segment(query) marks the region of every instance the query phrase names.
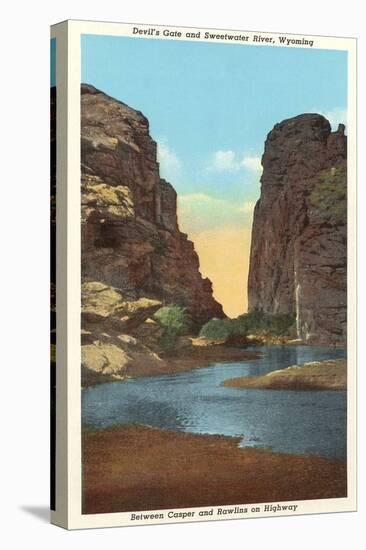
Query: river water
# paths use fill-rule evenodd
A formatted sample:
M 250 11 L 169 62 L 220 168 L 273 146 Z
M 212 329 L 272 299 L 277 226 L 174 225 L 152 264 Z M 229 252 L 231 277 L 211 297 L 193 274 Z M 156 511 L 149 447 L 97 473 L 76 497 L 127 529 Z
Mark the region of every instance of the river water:
M 225 379 L 243 376 L 253 376 L 309 361 L 345 357 L 345 349 L 308 346 L 273 346 L 252 348 L 263 353 L 262 358 L 243 362 L 215 363 L 211 366 L 182 373 L 133 379 L 122 382 L 115 381 L 82 390 L 82 411 L 83 425 L 90 425 L 100 428 L 109 426 L 134 423 L 180 431 L 203 434 L 218 434 L 241 437 L 240 446 L 269 448 L 275 451 L 298 454 L 308 454 L 341 459 L 346 458 L 346 391 L 299 391 L 239 389 L 220 386 Z

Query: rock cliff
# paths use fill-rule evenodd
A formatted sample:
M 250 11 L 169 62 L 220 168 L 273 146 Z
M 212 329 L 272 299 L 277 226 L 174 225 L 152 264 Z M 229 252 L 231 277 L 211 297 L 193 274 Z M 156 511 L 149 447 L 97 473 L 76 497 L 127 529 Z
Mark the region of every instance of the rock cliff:
M 212 317 L 224 317 L 222 306 L 213 299 L 211 280 L 202 277 L 199 271 L 199 261 L 192 242 L 188 240 L 187 235 L 179 231 L 176 208 L 176 192 L 170 184 L 160 177 L 156 143 L 150 137 L 148 120 L 139 112 L 105 94 L 89 85 L 82 85 L 81 90 L 82 252 L 82 281 L 98 281 L 119 289 L 127 300 L 136 300 L 143 297 L 184 306 L 198 327 Z
M 179 230 L 177 218 L 177 196 L 173 187 L 160 177 L 156 143 L 150 137 L 148 120 L 139 112 L 86 84 L 81 86 L 81 237 L 82 255 L 81 259 L 82 279 L 82 375 L 83 385 L 110 379 L 121 379 L 133 375 L 138 368 L 158 370 L 164 369 L 165 362 L 160 356 L 159 341 L 163 330 L 152 316 L 165 304 L 174 304 L 185 307 L 192 321 L 192 327 L 197 329 L 212 317 L 224 317 L 222 306 L 213 298 L 211 281 L 200 274 L 199 261 L 192 242 Z
M 296 313 L 298 336 L 303 339 L 322 343 L 341 344 L 346 342 L 347 232 L 347 142 L 344 125 L 339 125 L 337 132 L 331 132 L 330 124 L 323 116 L 316 114 L 304 114 L 277 124 L 268 135 L 262 160 L 261 194 L 254 211 L 248 285 L 249 311 L 259 310 L 269 313 Z

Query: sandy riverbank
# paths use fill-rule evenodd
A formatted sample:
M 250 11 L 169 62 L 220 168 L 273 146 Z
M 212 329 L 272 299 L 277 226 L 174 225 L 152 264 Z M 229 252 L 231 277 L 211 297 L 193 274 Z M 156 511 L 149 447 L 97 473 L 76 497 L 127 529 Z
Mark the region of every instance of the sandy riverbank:
M 206 367 L 217 362 L 237 362 L 249 360 L 260 359 L 262 355 L 260 352 L 247 350 L 242 348 L 229 347 L 222 345 L 211 345 L 203 346 L 195 345 L 186 350 L 182 351 L 179 355 L 166 356 L 158 360 L 151 361 L 148 355 L 142 355 L 126 366 L 122 375 L 116 377 L 103 375 L 87 369 L 82 369 L 82 386 L 86 387 L 118 380 L 122 381 L 131 378 L 136 378 L 148 376 L 157 376 L 165 374 L 172 374 Z
M 201 346 L 196 345 L 177 356 L 165 357 L 161 364 L 151 365 L 143 361 L 135 363 L 131 369 L 127 369 L 127 374 L 133 377 L 149 376 L 176 373 L 206 367 L 217 362 L 230 362 L 252 360 L 262 358 L 262 353 L 255 351 L 249 351 L 243 348 L 227 347 L 223 345 Z
M 224 386 L 240 388 L 290 390 L 347 390 L 347 363 L 345 359 L 338 359 L 336 360 L 329 360 L 306 363 L 302 365 L 296 365 L 283 369 L 271 372 L 263 376 L 249 377 L 241 377 L 227 380 L 223 382 Z
M 346 464 L 339 461 L 322 458 L 291 455 L 250 448 L 242 449 L 237 447 L 239 439 L 222 436 L 197 435 L 141 426 L 130 425 L 99 430 L 85 430 L 83 436 L 83 513 L 104 513 L 141 510 L 283 501 L 346 497 Z

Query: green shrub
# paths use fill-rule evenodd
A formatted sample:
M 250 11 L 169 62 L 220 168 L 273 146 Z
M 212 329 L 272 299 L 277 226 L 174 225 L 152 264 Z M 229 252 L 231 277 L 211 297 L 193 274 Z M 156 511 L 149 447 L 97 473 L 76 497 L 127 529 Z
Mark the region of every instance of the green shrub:
M 242 316 L 243 320 L 246 324 L 248 332 L 267 334 L 278 336 L 292 335 L 294 325 L 296 320 L 295 314 L 289 313 L 267 314 L 258 311 L 254 311 Z
M 182 334 L 189 329 L 190 321 L 189 317 L 186 311 L 186 308 L 175 305 L 168 305 L 161 308 L 155 313 L 154 317 L 162 327 Z
M 175 305 L 169 305 L 161 308 L 155 313 L 154 317 L 164 330 L 163 334 L 159 342 L 163 350 L 167 352 L 172 352 L 176 347 L 179 336 L 185 334 L 189 331 L 191 324 L 190 319 L 186 311 L 186 308 Z
M 233 334 L 233 319 L 219 319 L 213 318 L 206 323 L 201 329 L 200 336 L 205 337 L 211 339 L 226 339 Z
M 241 315 L 235 319 L 212 319 L 201 328 L 200 336 L 212 339 L 226 339 L 232 336 L 240 335 L 255 334 L 279 336 L 294 335 L 295 314 L 266 314 L 260 311 L 254 311 L 249 313 Z
M 321 173 L 310 194 L 310 203 L 318 215 L 325 219 L 330 219 L 335 222 L 346 223 L 347 213 L 347 173 L 345 165 L 340 165 L 329 170 L 326 170 Z

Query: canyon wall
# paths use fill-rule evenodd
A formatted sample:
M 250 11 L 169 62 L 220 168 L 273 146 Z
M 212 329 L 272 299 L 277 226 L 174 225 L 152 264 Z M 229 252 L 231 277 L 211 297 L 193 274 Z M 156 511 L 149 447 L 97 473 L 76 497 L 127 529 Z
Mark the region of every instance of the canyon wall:
M 212 317 L 225 317 L 222 307 L 213 297 L 211 280 L 201 277 L 198 257 L 193 244 L 179 229 L 177 218 L 177 195 L 171 184 L 160 177 L 156 145 L 149 133 L 149 124 L 144 114 L 84 83 L 81 87 L 81 291 L 81 332 L 82 384 L 86 385 L 144 374 L 165 372 L 169 364 L 162 355 L 161 342 L 165 332 L 153 316 L 162 306 L 173 304 L 185 307 L 191 321 L 191 330 L 197 330 Z M 187 339 L 183 337 L 176 342 L 177 349 L 188 345 Z
M 222 306 L 213 298 L 211 280 L 202 277 L 199 271 L 199 260 L 192 242 L 179 229 L 177 219 L 177 196 L 174 188 L 159 175 L 156 144 L 150 136 L 148 121 L 143 114 L 112 98 L 91 86 L 83 84 L 81 88 L 81 161 L 82 183 L 82 281 L 97 281 L 115 288 L 122 292 L 125 299 L 133 301 L 142 297 L 159 300 L 165 304 L 173 303 L 186 307 L 194 323 L 199 326 L 213 317 L 224 317 Z
M 342 344 L 346 342 L 347 268 L 347 142 L 344 125 L 339 125 L 337 132 L 332 132 L 329 122 L 319 114 L 304 114 L 276 124 L 267 137 L 262 162 L 261 194 L 254 211 L 248 285 L 248 295 L 249 311 L 259 310 L 268 313 L 296 313 L 298 336 L 304 340 L 330 344 Z

